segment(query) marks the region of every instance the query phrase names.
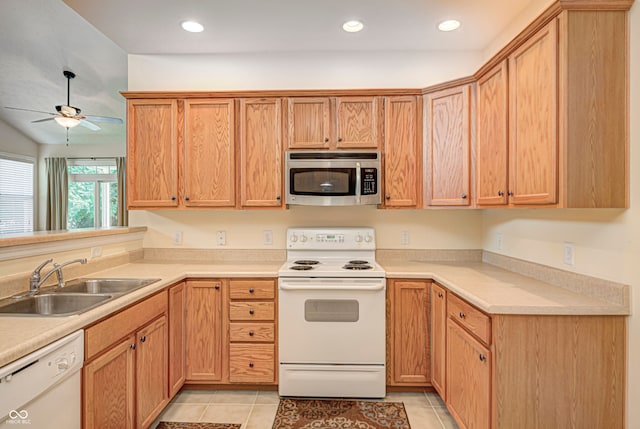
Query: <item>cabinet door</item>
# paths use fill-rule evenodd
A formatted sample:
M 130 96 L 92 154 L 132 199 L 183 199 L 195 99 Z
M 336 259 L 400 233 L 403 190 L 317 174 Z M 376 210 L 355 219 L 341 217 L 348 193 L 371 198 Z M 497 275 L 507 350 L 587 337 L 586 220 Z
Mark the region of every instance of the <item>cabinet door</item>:
M 223 335 L 222 300 L 222 280 L 194 280 L 187 282 L 186 339 L 186 356 L 187 380 L 222 381 Z
M 395 207 L 418 208 L 421 191 L 421 159 L 420 142 L 418 138 L 419 121 L 418 104 L 416 97 L 411 96 L 386 97 L 384 106 L 385 116 L 384 150 L 385 172 L 385 196 L 384 207 Z
M 378 121 L 379 109 L 377 97 L 340 97 L 336 99 L 336 148 L 370 148 L 374 149 L 379 147 L 378 136 Z
M 476 197 L 478 205 L 503 205 L 507 203 L 508 187 L 508 136 L 507 132 L 508 118 L 508 88 L 507 61 L 505 60 L 478 80 L 477 89 L 478 93 L 477 106 L 477 173 L 476 177 L 477 187 Z
M 457 87 L 425 95 L 427 114 L 427 152 L 429 178 L 427 177 L 429 205 L 434 206 L 466 206 L 470 204 L 469 192 L 470 188 L 470 85 Z
M 235 203 L 235 142 L 234 99 L 195 99 L 185 101 L 184 170 L 184 206 L 213 207 L 233 207 Z
M 130 100 L 128 102 L 127 119 L 127 208 L 176 207 L 178 203 L 177 118 L 177 100 Z
M 83 369 L 84 388 L 83 393 L 84 429 L 111 429 L 134 428 L 134 393 L 135 349 L 136 345 L 134 336 L 130 336 L 114 346 L 102 355 L 85 365 Z
M 186 377 L 185 354 L 186 345 L 185 336 L 185 324 L 186 292 L 185 283 L 181 283 L 170 288 L 168 292 L 169 332 L 169 399 L 173 398 L 183 386 Z
M 445 289 L 436 283 L 432 283 L 431 306 L 432 323 L 431 366 L 431 381 L 434 387 L 442 398 L 446 399 L 446 341 L 447 293 Z
M 557 202 L 558 146 L 557 129 L 557 24 L 554 19 L 514 52 L 509 58 L 509 75 L 510 113 L 509 119 L 510 137 L 510 190 L 513 194 L 510 198 L 511 204 L 553 204 Z
M 161 412 L 168 402 L 168 349 L 167 326 L 167 317 L 163 315 L 136 333 L 136 392 L 137 428 L 147 428 Z
M 391 312 L 390 317 L 391 339 L 390 364 L 392 385 L 425 385 L 430 381 L 429 344 L 429 281 L 394 280 L 390 284 L 390 297 Z
M 288 98 L 288 147 L 297 149 L 314 148 L 329 148 L 330 142 L 330 98 Z
M 462 429 L 490 429 L 490 409 L 491 355 L 488 349 L 476 340 L 455 322 L 448 318 L 447 323 L 447 407 Z
M 273 98 L 265 99 L 241 99 L 240 104 L 240 132 L 241 172 L 241 207 L 282 207 L 281 195 L 282 191 L 282 127 L 281 100 Z

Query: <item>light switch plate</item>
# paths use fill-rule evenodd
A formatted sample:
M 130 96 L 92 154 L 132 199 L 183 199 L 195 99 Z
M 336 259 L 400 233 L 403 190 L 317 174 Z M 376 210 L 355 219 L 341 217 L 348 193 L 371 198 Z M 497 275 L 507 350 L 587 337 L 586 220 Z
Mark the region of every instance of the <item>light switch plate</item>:
M 569 265 L 574 265 L 575 263 L 575 254 L 574 243 L 564 242 L 564 247 L 563 260 L 564 264 Z

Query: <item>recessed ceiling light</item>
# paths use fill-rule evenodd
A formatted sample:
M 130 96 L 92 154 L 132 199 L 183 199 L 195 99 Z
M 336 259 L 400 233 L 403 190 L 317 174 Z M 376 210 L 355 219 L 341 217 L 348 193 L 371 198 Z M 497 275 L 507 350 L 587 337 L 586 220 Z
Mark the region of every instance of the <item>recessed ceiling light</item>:
M 446 32 L 455 30 L 459 28 L 461 24 L 459 20 L 450 19 L 452 20 L 447 20 L 443 21 L 438 24 L 438 30 Z
M 186 31 L 195 33 L 202 32 L 204 29 L 203 25 L 197 22 L 193 21 L 185 21 L 181 23 L 182 28 Z
M 344 23 L 342 27 L 344 31 L 352 33 L 361 31 L 364 28 L 364 24 L 360 21 L 356 20 L 352 20 Z

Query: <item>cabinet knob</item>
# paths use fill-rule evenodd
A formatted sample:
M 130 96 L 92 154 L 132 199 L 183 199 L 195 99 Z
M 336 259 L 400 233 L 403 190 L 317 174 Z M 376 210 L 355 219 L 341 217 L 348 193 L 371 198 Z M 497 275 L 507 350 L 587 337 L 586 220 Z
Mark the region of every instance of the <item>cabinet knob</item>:
M 466 317 L 465 313 L 461 312 L 460 311 L 459 316 L 462 320 L 463 319 Z
M 252 330 L 249 331 L 249 336 L 253 337 L 254 335 L 254 331 Z
M 486 361 L 486 356 L 482 354 L 479 355 L 479 360 L 483 362 Z
M 221 289 L 220 288 L 220 284 L 215 284 L 214 288 L 217 290 Z
M 504 196 L 504 192 L 503 192 L 499 190 L 498 192 L 498 196 L 502 196 L 500 197 Z
M 463 193 L 461 196 L 462 199 L 466 199 L 467 198 L 467 194 Z
M 513 192 L 512 191 L 508 191 L 507 194 L 509 196 L 513 196 Z
M 390 195 L 386 194 L 388 195 L 385 195 L 385 199 L 388 200 L 390 200 L 391 196 L 390 198 Z
M 254 292 L 254 288 L 250 287 L 252 288 L 248 288 L 250 289 L 248 290 L 250 294 L 253 294 Z
M 254 309 L 250 309 L 249 312 L 250 315 L 253 315 L 254 313 Z
M 171 196 L 171 200 L 174 201 L 176 200 L 176 197 L 175 196 Z
M 249 367 L 252 368 L 254 367 L 254 363 L 253 362 L 249 362 Z
M 185 196 L 185 200 L 188 201 L 191 199 L 187 196 Z
M 324 142 L 328 142 L 329 140 L 329 138 L 328 137 L 324 137 Z
M 338 137 L 337 141 L 340 142 L 344 141 L 343 140 L 342 137 Z
M 277 195 L 276 198 L 276 200 L 279 200 L 277 201 L 281 200 L 281 196 L 279 195 Z
M 438 297 L 441 298 L 443 297 L 443 293 L 442 292 L 438 292 Z
M 136 344 L 134 343 L 130 345 L 130 349 L 133 350 L 135 350 L 136 346 Z
M 146 336 L 142 336 L 140 339 L 141 342 L 145 342 L 146 340 Z

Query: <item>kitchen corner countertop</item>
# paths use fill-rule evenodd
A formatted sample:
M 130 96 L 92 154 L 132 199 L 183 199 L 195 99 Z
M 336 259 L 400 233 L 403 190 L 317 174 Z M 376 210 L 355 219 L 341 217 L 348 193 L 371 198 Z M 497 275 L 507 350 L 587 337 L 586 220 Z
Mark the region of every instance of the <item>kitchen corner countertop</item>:
M 395 261 L 378 261 L 387 272 L 387 278 L 410 278 L 433 279 L 484 311 L 491 314 L 604 315 L 629 315 L 629 308 L 586 296 L 490 265 L 477 262 L 439 263 Z M 188 278 L 276 277 L 282 262 L 246 263 L 185 264 L 172 261 L 141 261 L 122 265 L 94 273 L 85 277 L 103 278 L 107 277 L 126 278 L 161 278 L 158 282 L 129 293 L 79 315 L 63 317 L 16 317 L 0 316 L 0 367 L 9 363 L 77 330 L 85 327 L 119 310 L 169 286 Z

